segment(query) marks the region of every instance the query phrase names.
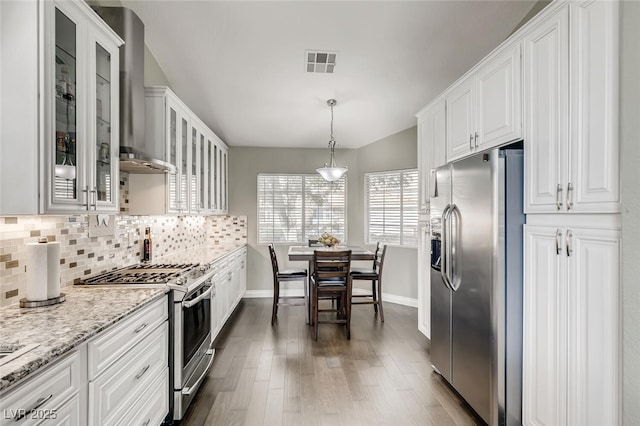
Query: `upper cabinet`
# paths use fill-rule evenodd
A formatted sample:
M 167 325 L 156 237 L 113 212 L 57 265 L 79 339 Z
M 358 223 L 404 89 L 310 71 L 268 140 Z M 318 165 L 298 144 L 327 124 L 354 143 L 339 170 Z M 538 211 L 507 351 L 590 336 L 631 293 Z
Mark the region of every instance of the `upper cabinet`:
M 130 194 L 129 209 L 130 214 L 154 215 L 170 213 L 175 214 L 227 214 L 228 147 L 167 87 L 146 87 L 146 137 L 165 144 L 169 162 L 176 167 L 177 172 L 164 175 L 129 174 L 129 190 Z
M 444 97 L 440 97 L 426 107 L 416 115 L 418 122 L 418 144 L 419 178 L 419 206 L 422 213 L 426 214 L 429 206 L 430 188 L 434 182 L 431 178 L 431 170 L 447 163 L 445 154 L 446 146 L 446 114 L 445 101 Z
M 0 204 L 0 214 L 72 213 L 81 212 L 116 212 L 118 208 L 119 170 L 118 156 L 119 148 L 118 131 L 119 101 L 119 47 L 123 41 L 82 1 L 45 1 L 2 5 L 2 25 L 40 30 L 43 36 L 38 40 L 17 31 L 16 37 L 3 42 L 2 75 L 6 71 L 12 79 L 11 84 L 3 77 L 3 107 L 6 97 L 14 101 L 11 109 L 3 108 L 2 127 L 1 155 L 3 199 L 11 199 Z M 16 98 L 13 92 L 24 83 L 24 96 Z M 16 68 L 15 63 L 25 64 Z M 20 132 L 24 137 L 15 138 Z M 15 88 L 4 91 L 10 86 Z
M 618 25 L 619 3 L 614 1 L 580 1 L 565 5 L 528 31 L 524 38 L 525 60 L 524 72 L 525 86 L 525 128 L 526 174 L 528 178 L 525 190 L 527 213 L 560 213 L 564 212 L 613 213 L 620 212 L 618 121 Z
M 446 95 L 446 111 L 447 161 L 452 161 L 476 152 L 522 138 L 522 125 L 521 102 L 522 93 L 521 76 L 521 50 L 519 41 L 505 45 L 491 55 L 476 68 L 451 88 Z

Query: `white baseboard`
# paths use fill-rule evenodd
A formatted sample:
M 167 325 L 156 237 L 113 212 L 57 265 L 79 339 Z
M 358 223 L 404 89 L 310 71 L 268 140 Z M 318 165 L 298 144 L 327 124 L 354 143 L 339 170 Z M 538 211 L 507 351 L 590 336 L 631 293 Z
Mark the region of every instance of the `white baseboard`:
M 418 300 L 416 299 L 384 293 L 383 294 L 383 302 L 393 303 L 416 308 L 418 307 Z M 273 298 L 273 290 L 246 290 L 243 298 Z M 302 289 L 283 289 L 280 294 L 283 296 L 303 296 L 304 294 Z M 354 289 L 355 294 L 366 292 L 361 289 Z

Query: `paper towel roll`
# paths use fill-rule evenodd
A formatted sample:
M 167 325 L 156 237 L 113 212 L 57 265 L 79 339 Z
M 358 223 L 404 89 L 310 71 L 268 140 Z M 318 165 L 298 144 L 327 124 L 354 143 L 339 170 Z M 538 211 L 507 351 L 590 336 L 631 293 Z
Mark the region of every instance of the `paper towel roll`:
M 50 299 L 56 298 L 60 296 L 60 242 L 49 242 L 46 244 L 47 248 L 47 298 Z
M 40 301 L 47 300 L 48 284 L 47 276 L 48 270 L 47 264 L 48 252 L 48 245 L 45 243 L 29 243 L 27 246 L 27 256 L 26 265 L 27 269 L 26 284 L 26 299 L 29 301 Z

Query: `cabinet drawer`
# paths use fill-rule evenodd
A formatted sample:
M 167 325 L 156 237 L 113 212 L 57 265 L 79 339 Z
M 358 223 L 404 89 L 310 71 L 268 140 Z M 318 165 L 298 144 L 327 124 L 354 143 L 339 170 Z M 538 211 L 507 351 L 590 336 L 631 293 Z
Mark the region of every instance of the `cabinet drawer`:
M 168 390 L 168 368 L 165 368 L 156 378 L 150 386 L 146 389 L 142 395 L 134 405 L 123 417 L 117 424 L 119 426 L 127 426 L 131 425 L 142 426 L 155 426 L 160 425 L 168 413 L 168 403 L 169 399 Z
M 99 336 L 88 343 L 88 372 L 89 380 L 93 380 L 110 365 L 117 360 L 127 351 L 139 342 L 160 324 L 168 318 L 168 308 L 165 296 L 162 299 L 155 302 L 121 323 L 102 333 Z
M 142 341 L 110 367 L 94 381 L 89 383 L 89 416 L 90 424 L 101 425 L 110 425 L 115 424 L 121 420 L 123 415 L 128 412 L 144 390 L 149 388 L 154 379 L 159 373 L 167 368 L 168 362 L 168 325 L 166 321 L 154 330 Z
M 84 422 L 80 422 L 80 398 L 78 394 L 58 409 L 51 410 L 49 413 L 45 412 L 44 415 L 49 414 L 49 417 L 38 424 L 38 426 L 82 426 Z
M 74 353 L 57 362 L 23 384 L 0 399 L 0 405 L 2 413 L 0 417 L 0 425 L 32 425 L 40 422 L 45 414 L 58 407 L 71 396 L 78 391 L 80 378 L 80 363 L 78 353 Z

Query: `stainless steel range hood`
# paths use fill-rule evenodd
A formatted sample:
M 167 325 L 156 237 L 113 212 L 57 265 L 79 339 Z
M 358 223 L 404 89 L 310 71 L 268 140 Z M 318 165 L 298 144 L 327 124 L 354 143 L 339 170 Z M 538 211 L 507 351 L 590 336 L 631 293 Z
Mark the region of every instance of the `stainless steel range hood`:
M 144 25 L 140 19 L 132 10 L 122 7 L 109 7 L 95 6 L 94 9 L 103 19 L 126 43 L 120 47 L 120 170 L 135 173 L 153 173 L 176 172 L 176 167 L 166 161 L 166 152 L 164 142 L 159 140 L 146 140 L 145 135 L 145 101 L 144 78 Z

